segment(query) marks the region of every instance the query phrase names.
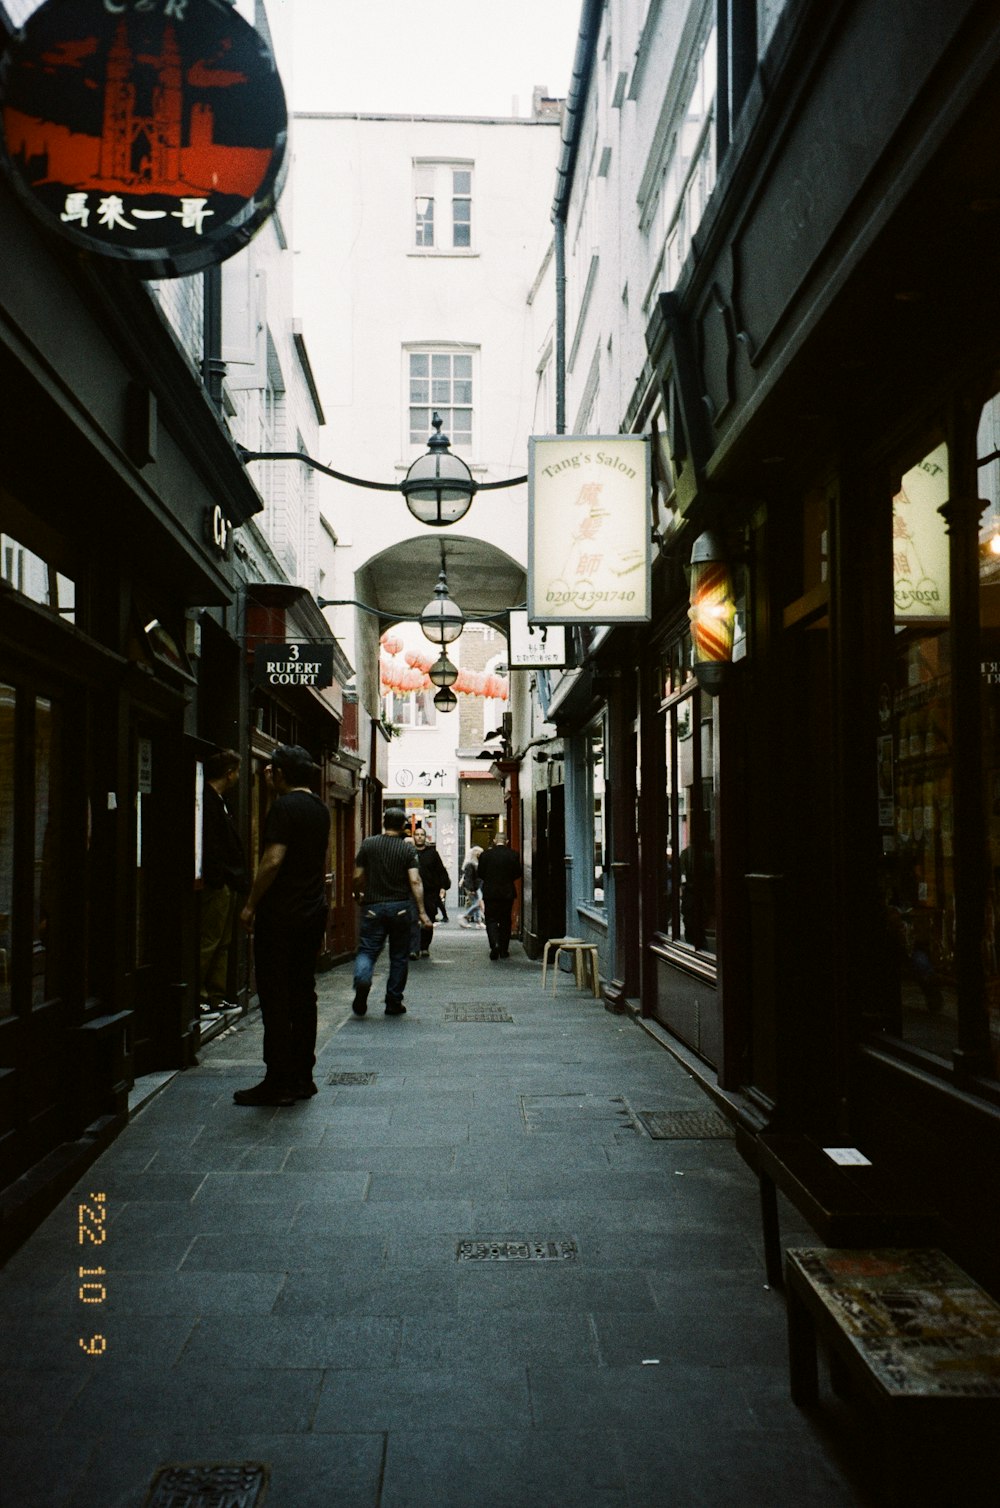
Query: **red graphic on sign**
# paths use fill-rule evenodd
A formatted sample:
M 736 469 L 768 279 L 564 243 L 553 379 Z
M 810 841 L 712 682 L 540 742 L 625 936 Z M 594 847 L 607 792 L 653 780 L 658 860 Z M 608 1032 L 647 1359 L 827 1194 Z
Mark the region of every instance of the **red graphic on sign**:
M 79 190 L 127 190 L 130 195 L 161 194 L 175 199 L 216 193 L 250 200 L 266 177 L 273 155 L 272 149 L 230 146 L 214 140 L 215 118 L 211 105 L 195 100 L 185 112 L 185 83 L 200 90 L 237 88 L 249 82 L 242 72 L 215 66 L 217 60 L 200 59 L 185 72 L 174 26 L 165 24 L 159 54 L 133 52 L 126 20 L 122 19 L 107 55 L 104 80 L 103 127 L 100 138 L 83 134 L 49 120 L 34 117 L 8 106 L 4 110 L 4 127 L 9 153 L 32 165 L 31 183 L 63 184 Z M 41 59 L 47 72 L 79 66 L 99 49 L 96 36 L 68 44 Z

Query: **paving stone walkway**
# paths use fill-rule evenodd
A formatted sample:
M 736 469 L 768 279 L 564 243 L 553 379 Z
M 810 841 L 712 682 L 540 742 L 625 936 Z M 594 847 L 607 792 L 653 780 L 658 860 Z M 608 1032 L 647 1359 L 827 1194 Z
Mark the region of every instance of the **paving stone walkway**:
M 144 1106 L 80 1185 L 0 1272 L 0 1502 L 4 1508 L 141 1508 L 161 1467 L 256 1462 L 267 1466 L 266 1508 L 468 1508 L 530 1503 L 543 1508 L 836 1508 L 869 1503 L 854 1428 L 842 1404 L 803 1416 L 788 1400 L 783 1297 L 765 1287 L 756 1186 L 728 1136 L 652 1140 L 639 1117 L 657 1111 L 694 1113 L 686 1128 L 711 1132 L 711 1105 L 685 1069 L 631 1018 L 613 1016 L 561 974 L 555 998 L 517 945 L 509 962 L 490 963 L 482 933 L 438 927 L 430 960 L 412 963 L 404 1018 L 382 1016 L 383 958 L 366 1019 L 352 1017 L 349 967 L 322 976 L 317 1096 L 288 1108 L 236 1108 L 231 1093 L 259 1078 L 261 1029 L 253 1014 L 202 1050 L 200 1067 L 176 1075 Z M 784 1212 L 786 1238 L 814 1243 Z

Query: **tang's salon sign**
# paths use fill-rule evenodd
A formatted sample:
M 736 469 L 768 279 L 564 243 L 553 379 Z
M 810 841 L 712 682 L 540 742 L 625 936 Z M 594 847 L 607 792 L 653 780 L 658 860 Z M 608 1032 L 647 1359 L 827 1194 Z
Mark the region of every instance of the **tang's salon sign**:
M 264 39 L 224 0 L 46 0 L 10 41 L 0 60 L 0 156 L 17 193 L 52 229 L 86 250 L 128 262 L 141 277 L 185 276 L 224 260 L 245 245 L 274 210 L 286 171 L 287 113 L 274 59 Z
M 255 651 L 254 679 L 255 685 L 277 687 L 301 686 L 326 689 L 333 685 L 333 645 L 320 643 L 277 643 L 259 646 Z

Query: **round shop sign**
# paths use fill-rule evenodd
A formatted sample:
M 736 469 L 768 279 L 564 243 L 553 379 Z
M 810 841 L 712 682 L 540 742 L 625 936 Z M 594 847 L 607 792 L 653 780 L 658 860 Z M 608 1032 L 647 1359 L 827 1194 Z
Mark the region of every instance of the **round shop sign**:
M 46 0 L 10 41 L 0 61 L 0 156 L 17 193 L 52 230 L 85 250 L 128 263 L 139 276 L 161 278 L 187 275 L 221 262 L 244 246 L 274 210 L 286 172 L 287 112 L 274 58 L 265 40 L 224 0 Z

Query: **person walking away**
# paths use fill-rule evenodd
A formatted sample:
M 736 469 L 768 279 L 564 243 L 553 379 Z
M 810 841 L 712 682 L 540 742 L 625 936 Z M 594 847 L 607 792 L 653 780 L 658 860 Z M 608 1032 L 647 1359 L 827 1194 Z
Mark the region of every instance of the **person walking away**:
M 276 797 L 265 818 L 260 859 L 249 898 L 239 918 L 248 931 L 253 931 L 256 978 L 264 1030 L 265 1077 L 256 1087 L 234 1093 L 234 1101 L 241 1105 L 286 1105 L 317 1093 L 313 1076 L 317 1028 L 316 959 L 324 938 L 328 911 L 326 877 L 331 819 L 329 809 L 311 788 L 317 770 L 308 751 L 300 746 L 278 746 L 265 768 L 265 779 Z
M 200 899 L 200 1009 L 202 1013 L 214 1013 L 239 1008 L 237 1003 L 228 999 L 229 958 L 240 897 L 249 891 L 250 879 L 243 843 L 226 798 L 239 781 L 241 756 L 233 750 L 220 750 L 205 760 L 204 767 L 205 783 L 203 799 L 202 850 L 202 889 Z
M 420 926 L 430 929 L 433 923 L 427 914 L 416 847 L 404 837 L 407 816 L 401 808 L 388 808 L 383 815 L 383 833 L 364 839 L 355 858 L 353 894 L 362 905 L 360 935 L 354 970 L 354 1015 L 365 1016 L 375 965 L 387 940 L 389 947 L 389 972 L 386 986 L 385 1014 L 392 1016 L 405 1014 L 403 997 L 407 980 L 411 925 L 415 913 Z
M 416 849 L 421 880 L 423 886 L 425 911 L 431 922 L 431 927 L 420 925 L 417 952 L 420 957 L 427 958 L 433 937 L 433 922 L 439 910 L 446 921 L 443 896 L 451 886 L 451 878 L 435 845 L 428 841 L 426 833 L 422 828 L 417 828 L 413 836 L 413 845 Z
M 472 846 L 469 851 L 462 873 L 462 887 L 467 903 L 466 908 L 462 914 L 460 925 L 466 927 L 482 925 L 482 908 L 479 887 L 478 861 L 483 849 L 479 846 Z
M 511 909 L 516 896 L 515 882 L 522 876 L 522 866 L 518 855 L 508 848 L 506 834 L 499 832 L 494 836 L 493 845 L 479 857 L 478 870 L 484 903 L 486 927 L 491 960 L 508 959 L 511 928 Z

